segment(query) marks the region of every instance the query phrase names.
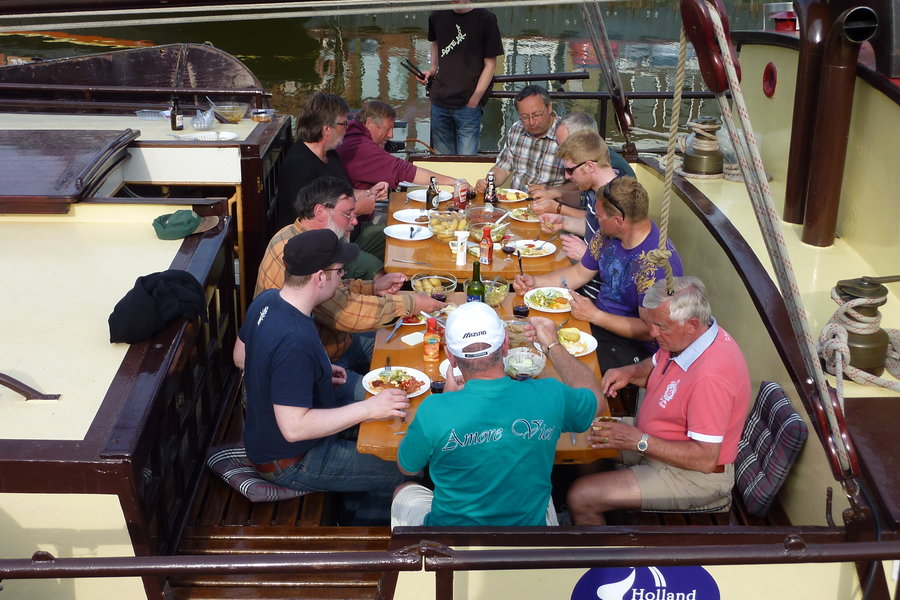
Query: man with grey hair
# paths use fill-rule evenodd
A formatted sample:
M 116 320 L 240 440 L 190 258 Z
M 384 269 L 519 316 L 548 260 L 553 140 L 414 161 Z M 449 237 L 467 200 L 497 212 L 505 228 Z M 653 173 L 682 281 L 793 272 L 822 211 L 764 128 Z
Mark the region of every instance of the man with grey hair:
M 384 146 L 393 134 L 396 112 L 392 106 L 382 101 L 375 100 L 367 102 L 348 126 L 346 136 L 336 151 L 344 165 L 354 188 L 366 188 L 381 180 L 386 180 L 391 188 L 395 188 L 402 180 L 426 186 L 434 175 L 439 185 L 453 185 L 456 179 L 450 176 L 440 174 L 415 165 L 389 153 Z
M 392 525 L 463 526 L 530 526 L 558 524 L 550 499 L 551 487 L 550 476 L 560 433 L 586 431 L 595 415 L 606 412 L 606 403 L 590 370 L 558 343 L 556 325 L 546 317 L 532 319 L 535 334 L 566 383 L 550 378 L 515 381 L 503 372 L 508 343 L 504 325 L 494 309 L 481 302 L 470 302 L 454 310 L 447 319 L 446 347 L 450 370 L 457 366 L 466 382 L 462 390 L 450 372 L 444 394 L 427 397 L 418 409 L 397 452 L 400 470 L 410 475 L 428 466 L 435 492 L 416 483 L 397 489 L 392 507 Z
M 628 468 L 588 475 L 576 481 L 568 492 L 568 504 L 575 524 L 605 524 L 604 512 L 617 509 L 677 510 L 727 510 L 730 506 L 734 475 L 733 463 L 750 404 L 750 379 L 746 361 L 736 341 L 713 319 L 703 283 L 697 277 L 675 277 L 673 295 L 668 295 L 666 281 L 660 280 L 645 294 L 640 314 L 660 348 L 654 356 L 636 364 L 610 370 L 603 375 L 602 392 L 613 397 L 629 382 L 646 388 L 646 395 L 638 410 L 634 426 L 620 422 L 597 422 L 587 437 L 593 448 L 621 450 L 623 462 Z

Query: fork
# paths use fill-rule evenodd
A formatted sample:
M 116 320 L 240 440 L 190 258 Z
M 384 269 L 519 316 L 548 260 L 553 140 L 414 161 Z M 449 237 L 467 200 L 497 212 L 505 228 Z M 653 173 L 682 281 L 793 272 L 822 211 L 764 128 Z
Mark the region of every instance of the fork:
M 381 371 L 380 375 L 384 377 L 389 377 L 392 371 L 391 366 L 391 360 L 389 354 L 386 358 L 386 364 Z
M 536 247 L 537 250 L 540 250 L 546 244 L 554 240 L 559 237 L 560 233 L 557 233 L 557 234 L 550 238 L 550 239 L 546 240 Z

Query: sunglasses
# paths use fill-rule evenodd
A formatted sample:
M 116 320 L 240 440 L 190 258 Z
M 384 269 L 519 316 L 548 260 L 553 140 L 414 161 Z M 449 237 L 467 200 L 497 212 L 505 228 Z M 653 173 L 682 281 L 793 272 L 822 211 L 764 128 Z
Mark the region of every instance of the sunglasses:
M 564 171 L 567 176 L 571 177 L 577 169 L 584 165 L 591 160 L 586 160 L 572 167 L 564 167 Z
M 603 190 L 603 198 L 609 202 L 624 218 L 625 212 L 619 203 L 612 197 L 611 190 L 611 185 L 615 178 L 607 183 Z

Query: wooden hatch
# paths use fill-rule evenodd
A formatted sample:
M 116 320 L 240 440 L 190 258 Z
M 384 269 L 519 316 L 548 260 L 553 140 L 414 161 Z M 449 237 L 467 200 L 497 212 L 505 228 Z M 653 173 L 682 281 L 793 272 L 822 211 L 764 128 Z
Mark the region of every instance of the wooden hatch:
M 127 129 L 106 131 L 84 130 L 0 130 L 0 180 L 3 184 L 0 194 L 0 214 L 67 213 L 71 203 L 90 197 L 120 163 L 128 158 L 127 146 L 140 135 L 140 131 Z

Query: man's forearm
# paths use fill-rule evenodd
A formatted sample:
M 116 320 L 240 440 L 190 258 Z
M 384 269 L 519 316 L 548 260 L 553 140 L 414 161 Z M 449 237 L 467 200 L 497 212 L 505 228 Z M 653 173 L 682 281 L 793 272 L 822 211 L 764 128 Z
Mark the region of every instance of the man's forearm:
M 306 409 L 278 405 L 274 406 L 276 421 L 283 437 L 289 442 L 318 439 L 332 435 L 347 429 L 369 418 L 368 408 L 365 402 L 355 402 L 348 405 L 329 409 Z
M 578 388 L 586 388 L 592 391 L 597 399 L 597 414 L 604 414 L 608 412 L 606 400 L 597 380 L 588 367 L 583 364 L 559 343 L 552 343 L 547 350 L 548 355 L 552 361 L 563 382 L 571 387 Z
M 580 212 L 580 216 L 572 216 L 564 215 L 563 222 L 563 229 L 567 232 L 575 234 L 584 238 L 586 229 L 586 225 L 583 213 Z
M 484 58 L 484 66 L 472 95 L 468 104 L 477 106 L 488 89 L 491 85 L 496 67 L 496 58 Z
M 714 471 L 718 464 L 720 444 L 703 443 L 694 440 L 680 441 L 672 441 L 650 436 L 648 443 L 648 449 L 645 455 L 651 458 L 681 469 L 710 473 Z

